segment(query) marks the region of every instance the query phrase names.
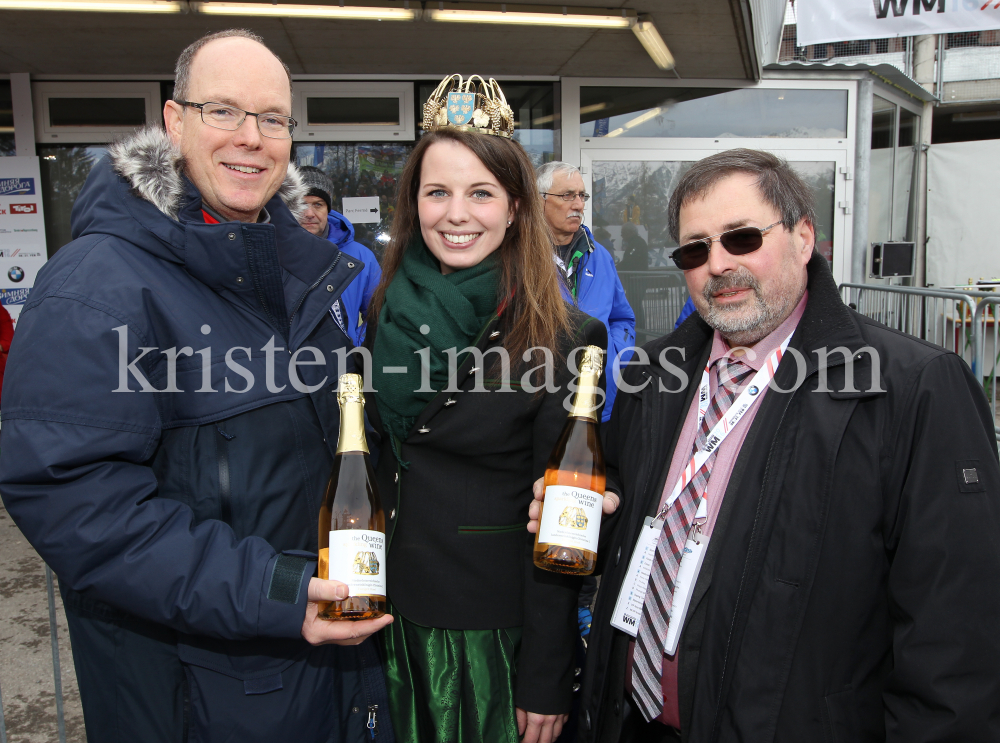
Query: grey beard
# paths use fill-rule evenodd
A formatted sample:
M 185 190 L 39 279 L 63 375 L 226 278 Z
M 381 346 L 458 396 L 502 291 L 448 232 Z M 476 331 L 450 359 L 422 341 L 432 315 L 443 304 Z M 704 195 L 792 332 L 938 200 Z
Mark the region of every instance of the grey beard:
M 765 300 L 760 283 L 746 268 L 741 267 L 737 271 L 709 279 L 703 290 L 703 296 L 708 308 L 703 318 L 705 322 L 720 333 L 731 345 L 752 346 L 772 332 L 788 317 L 796 301 L 787 290 L 782 290 L 771 298 L 771 303 Z M 719 292 L 742 287 L 749 288 L 753 293 L 749 303 L 730 309 L 717 305 L 713 295 Z

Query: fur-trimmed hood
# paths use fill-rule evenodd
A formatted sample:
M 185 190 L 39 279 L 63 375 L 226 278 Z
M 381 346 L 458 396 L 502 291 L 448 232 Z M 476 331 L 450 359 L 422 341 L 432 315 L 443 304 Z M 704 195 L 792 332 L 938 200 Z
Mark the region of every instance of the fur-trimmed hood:
M 187 191 L 183 172 L 184 160 L 179 150 L 173 145 L 164 129 L 158 126 L 149 126 L 112 145 L 108 152 L 113 168 L 118 174 L 127 179 L 138 196 L 154 205 L 158 210 L 172 219 L 176 220 Z M 285 179 L 277 194 L 288 207 L 297 220 L 305 209 L 304 199 L 307 193 L 307 189 L 296 166 L 290 162 Z

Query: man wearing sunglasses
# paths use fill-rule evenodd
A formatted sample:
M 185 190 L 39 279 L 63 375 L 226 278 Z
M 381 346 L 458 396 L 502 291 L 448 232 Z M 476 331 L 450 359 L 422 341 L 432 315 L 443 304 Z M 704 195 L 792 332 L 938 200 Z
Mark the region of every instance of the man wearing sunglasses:
M 993 419 L 979 384 L 961 358 L 861 316 L 843 304 L 825 259 L 814 250 L 815 220 L 810 190 L 785 162 L 766 152 L 730 150 L 699 161 L 681 178 L 668 206 L 669 228 L 680 245 L 672 257 L 685 274 L 697 312 L 672 333 L 643 347 L 622 377 L 617 405 L 604 432 L 608 489 L 621 498 L 599 550 L 603 568 L 583 684 L 579 740 L 584 743 L 802 741 L 980 742 L 1000 740 L 1000 479 Z
M 316 601 L 345 598 L 348 586 L 314 576 L 318 513 L 340 426 L 335 389 L 350 342 L 329 309 L 363 267 L 362 262 L 300 227 L 295 216 L 306 190 L 290 161 L 293 120 L 290 72 L 259 38 L 246 30 L 213 33 L 189 46 L 178 59 L 174 97 L 164 107 L 165 130 L 154 126 L 114 146 L 91 174 L 73 210 L 73 238 L 44 268 L 21 317 L 5 378 L 0 488 L 11 517 L 60 578 L 89 740 L 167 743 L 232 740 L 313 743 L 393 740 L 377 653 L 372 641 L 353 647 L 392 619 L 327 623 L 317 618 Z

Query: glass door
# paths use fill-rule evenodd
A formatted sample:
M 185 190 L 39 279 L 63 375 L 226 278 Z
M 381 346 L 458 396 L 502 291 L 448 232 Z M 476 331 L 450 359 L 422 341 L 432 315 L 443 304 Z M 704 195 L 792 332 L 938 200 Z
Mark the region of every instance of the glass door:
M 667 226 L 667 204 L 679 180 L 696 161 L 723 149 L 614 149 L 582 149 L 581 162 L 586 187 L 593 197 L 587 205 L 586 222 L 592 229 L 597 240 L 611 252 L 637 321 L 637 342 L 641 344 L 671 331 L 688 295 L 683 273 L 675 267 L 669 257 L 678 244 L 670 237 Z M 837 283 L 845 280 L 845 253 L 850 238 L 845 178 L 847 150 L 781 150 L 766 148 L 787 160 L 813 190 L 817 215 L 817 248 L 830 263 Z

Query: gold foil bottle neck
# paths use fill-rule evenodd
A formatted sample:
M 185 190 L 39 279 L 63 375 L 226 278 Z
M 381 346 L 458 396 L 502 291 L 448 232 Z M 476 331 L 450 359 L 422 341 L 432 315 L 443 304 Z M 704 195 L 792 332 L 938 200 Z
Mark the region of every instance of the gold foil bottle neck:
M 364 424 L 364 402 L 362 382 L 360 375 L 351 373 L 342 375 L 339 380 L 338 391 L 338 400 L 340 407 L 341 420 L 340 431 L 336 453 L 355 452 L 363 452 L 368 453 Z
M 596 410 L 597 404 L 598 382 L 602 368 L 603 351 L 597 346 L 588 346 L 583 349 L 577 390 L 574 397 L 570 416 L 584 418 L 597 422 Z
M 599 378 L 602 370 L 603 352 L 598 346 L 589 345 L 584 348 L 582 352 L 582 357 L 580 365 L 580 370 L 581 376 L 592 374 Z
M 363 395 L 363 386 L 361 376 L 355 373 L 343 374 L 339 379 L 338 392 L 338 402 L 342 405 L 346 402 L 359 403 L 363 404 L 364 400 Z

